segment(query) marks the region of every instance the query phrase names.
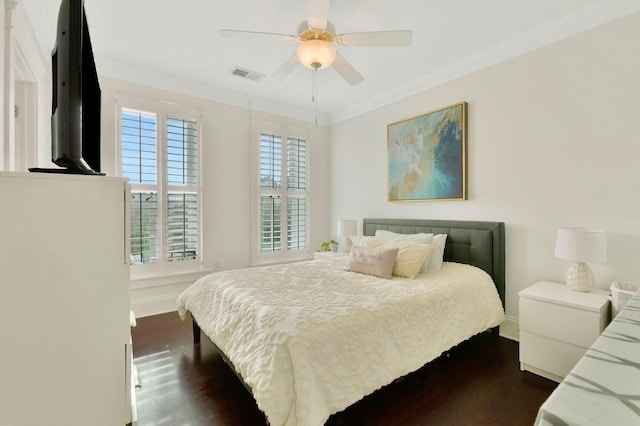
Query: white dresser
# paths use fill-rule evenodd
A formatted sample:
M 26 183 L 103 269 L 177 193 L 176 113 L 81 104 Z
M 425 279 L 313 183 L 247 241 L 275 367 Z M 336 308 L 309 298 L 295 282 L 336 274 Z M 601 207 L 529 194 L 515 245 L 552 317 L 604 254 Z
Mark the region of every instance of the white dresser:
M 0 425 L 86 426 L 120 426 L 131 422 L 131 388 L 127 380 L 127 346 L 130 336 L 129 284 L 127 183 L 125 179 L 100 176 L 54 175 L 40 173 L 0 172 L 0 380 Z
M 606 327 L 610 320 L 610 311 L 609 292 L 601 290 L 592 290 L 588 292 L 577 292 L 570 289 L 564 284 L 542 281 L 519 292 L 520 334 L 520 362 L 521 370 L 526 370 L 558 382 L 566 376 Z

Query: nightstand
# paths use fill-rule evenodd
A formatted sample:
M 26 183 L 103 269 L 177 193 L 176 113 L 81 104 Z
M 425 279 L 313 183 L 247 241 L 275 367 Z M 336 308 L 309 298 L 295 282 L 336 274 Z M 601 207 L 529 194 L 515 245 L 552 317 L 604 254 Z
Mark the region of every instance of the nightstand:
M 314 252 L 313 258 L 314 260 L 323 259 L 333 258 L 338 257 L 347 256 L 350 254 L 346 252 L 339 252 L 323 251 L 321 252 Z
M 610 320 L 609 292 L 595 289 L 588 292 L 579 292 L 571 290 L 564 284 L 542 281 L 519 292 L 520 356 L 520 368 L 558 382 L 564 378 L 606 327 Z

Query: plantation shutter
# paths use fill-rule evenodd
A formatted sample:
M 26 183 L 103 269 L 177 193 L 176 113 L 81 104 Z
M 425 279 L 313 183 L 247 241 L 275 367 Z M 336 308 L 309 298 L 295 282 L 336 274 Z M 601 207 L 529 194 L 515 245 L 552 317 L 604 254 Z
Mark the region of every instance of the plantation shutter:
M 121 158 L 122 176 L 128 178 L 131 186 L 131 234 L 130 243 L 133 262 L 139 264 L 144 264 L 156 262 L 158 258 L 159 237 L 158 232 L 157 139 L 157 119 L 155 114 L 131 110 L 123 109 L 121 116 Z
M 306 141 L 301 139 L 289 138 L 287 140 L 287 185 L 289 190 L 306 190 L 306 167 L 307 163 L 306 146 Z
M 131 238 L 130 242 L 133 265 L 158 264 L 138 269 L 146 274 L 150 272 L 161 274 L 171 271 L 186 271 L 198 267 L 197 262 L 187 262 L 200 259 L 200 190 L 198 182 L 199 122 L 193 112 L 184 108 L 172 106 L 168 108 L 160 103 L 138 102 L 133 99 L 129 105 L 120 107 L 120 175 L 129 179 L 131 190 L 130 210 L 131 222 Z M 140 105 L 141 109 L 132 109 L 131 104 Z
M 260 133 L 259 163 L 260 183 L 259 233 L 261 253 L 274 253 L 284 250 L 300 250 L 306 248 L 307 230 L 307 164 L 306 143 L 305 139 L 286 138 L 286 145 L 282 146 L 283 136 L 274 134 Z
M 280 196 L 264 195 L 261 198 L 261 210 L 260 214 L 261 234 L 261 252 L 272 252 L 281 250 L 281 239 L 282 227 L 281 223 L 282 203 Z
M 282 203 L 278 190 L 282 188 L 282 145 L 280 136 L 269 134 L 261 134 L 260 139 L 260 187 L 263 191 L 260 200 L 260 252 L 270 252 L 279 251 L 281 247 L 282 221 L 281 223 Z
M 198 162 L 197 153 L 198 129 L 197 122 L 193 120 L 175 117 L 167 117 L 167 151 L 166 159 L 168 192 L 167 197 L 167 259 L 170 261 L 194 259 L 198 256 L 198 207 L 197 184 Z
M 298 250 L 306 248 L 306 198 L 298 196 L 288 196 L 287 199 L 287 246 L 289 250 Z
M 282 150 L 281 137 L 274 135 L 261 134 L 260 157 L 260 181 L 261 189 L 280 189 L 282 186 Z
M 287 186 L 289 193 L 287 200 L 287 246 L 289 250 L 298 250 L 306 248 L 306 219 L 307 215 L 306 204 L 307 174 L 306 166 L 307 168 L 306 140 L 295 138 L 287 138 Z

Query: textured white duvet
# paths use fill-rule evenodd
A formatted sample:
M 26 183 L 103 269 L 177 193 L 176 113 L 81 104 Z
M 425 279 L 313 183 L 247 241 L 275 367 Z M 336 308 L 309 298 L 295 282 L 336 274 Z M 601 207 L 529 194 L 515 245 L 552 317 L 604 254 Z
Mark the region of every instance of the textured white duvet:
M 478 333 L 501 323 L 505 317 L 497 292 L 489 275 L 476 267 L 446 262 L 440 270 L 418 275 L 417 279 L 394 278 L 390 280 L 344 271 L 347 257 L 220 272 L 201 278 L 178 297 L 178 309 L 183 320 L 191 313 L 207 336 L 226 354 L 252 391 L 259 407 L 266 415 L 271 425 L 323 425 L 330 415 L 344 409 L 379 388 L 435 359 L 444 351 Z

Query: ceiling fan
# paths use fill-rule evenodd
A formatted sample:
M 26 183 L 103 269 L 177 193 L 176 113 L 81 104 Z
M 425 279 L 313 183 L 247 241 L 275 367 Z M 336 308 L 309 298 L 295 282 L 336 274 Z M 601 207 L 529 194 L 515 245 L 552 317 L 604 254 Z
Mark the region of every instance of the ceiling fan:
M 318 70 L 332 66 L 350 85 L 355 85 L 363 81 L 363 76 L 336 51 L 336 46 L 347 47 L 382 47 L 407 46 L 411 44 L 412 34 L 411 30 L 379 31 L 336 34 L 334 25 L 327 20 L 330 0 L 308 0 L 307 7 L 308 19 L 298 26 L 298 35 L 292 35 L 224 29 L 220 31 L 220 36 L 224 38 L 232 38 L 255 39 L 282 42 L 299 43 L 297 50 L 271 77 L 271 81 L 281 81 L 300 63 L 313 70 Z

